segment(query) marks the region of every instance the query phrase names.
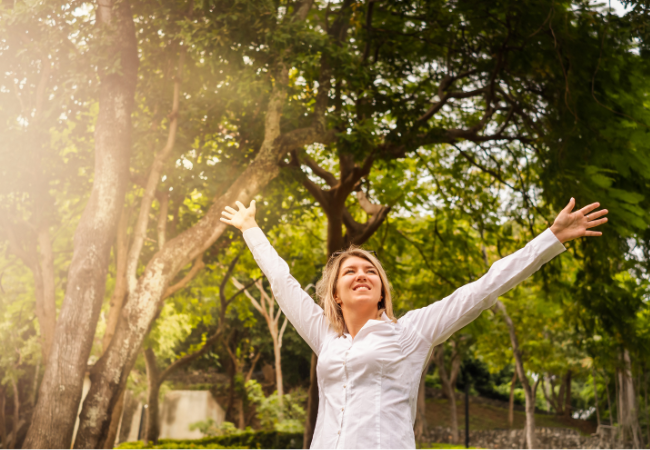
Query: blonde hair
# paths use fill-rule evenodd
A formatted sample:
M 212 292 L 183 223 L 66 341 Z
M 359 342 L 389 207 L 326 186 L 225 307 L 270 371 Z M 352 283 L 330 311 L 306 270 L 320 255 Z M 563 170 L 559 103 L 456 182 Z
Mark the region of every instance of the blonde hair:
M 356 246 L 352 246 L 344 251 L 338 252 L 331 256 L 323 270 L 323 275 L 316 285 L 316 294 L 319 299 L 325 315 L 333 329 L 341 336 L 345 328 L 345 324 L 340 305 L 336 301 L 334 297 L 340 268 L 341 264 L 347 259 L 355 256 L 364 259 L 372 264 L 376 268 L 382 283 L 382 297 L 378 305 L 378 318 L 384 313 L 394 322 L 397 322 L 393 313 L 391 291 L 389 282 L 386 273 L 378 259 L 370 252 Z

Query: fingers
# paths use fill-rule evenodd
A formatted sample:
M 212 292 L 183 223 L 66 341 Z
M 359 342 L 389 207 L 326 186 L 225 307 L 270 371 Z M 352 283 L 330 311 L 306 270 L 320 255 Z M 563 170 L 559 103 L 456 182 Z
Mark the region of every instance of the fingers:
M 226 211 L 222 211 L 222 216 L 224 216 L 228 219 L 232 219 L 234 216 L 234 214 Z
M 600 206 L 600 203 L 598 202 L 594 202 L 596 203 L 593 203 L 584 207 L 577 212 L 579 212 L 585 215 L 589 213 L 594 210 Z
M 572 213 L 571 212 L 575 206 L 575 199 L 572 197 L 567 205 L 563 210 L 564 211 L 568 213 Z
M 224 218 L 225 217 L 221 217 L 220 220 L 221 221 L 227 224 L 232 225 L 232 220 Z
M 603 219 L 591 221 L 587 223 L 586 228 L 592 228 L 603 224 L 607 222 L 608 220 L 607 218 L 603 218 Z
M 237 213 L 237 211 L 233 208 L 229 206 L 226 206 L 224 210 L 233 215 Z M 223 215 L 223 212 L 222 213 Z
M 597 211 L 593 213 L 586 216 L 586 218 L 590 221 L 594 220 L 607 214 L 608 212 L 609 211 L 605 209 L 603 210 Z
M 239 211 L 247 209 L 244 204 L 239 201 L 235 201 L 236 205 L 239 209 Z
M 591 237 L 598 236 L 602 236 L 602 232 L 596 231 L 586 231 L 584 235 L 584 236 Z

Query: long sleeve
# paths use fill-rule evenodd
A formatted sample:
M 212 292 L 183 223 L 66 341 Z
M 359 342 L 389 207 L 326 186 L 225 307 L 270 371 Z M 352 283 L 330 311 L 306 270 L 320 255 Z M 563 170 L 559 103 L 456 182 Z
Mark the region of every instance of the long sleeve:
M 264 274 L 270 282 L 271 288 L 281 309 L 300 335 L 310 346 L 317 355 L 320 353 L 322 345 L 330 327 L 321 307 L 303 290 L 298 282 L 290 273 L 288 265 L 275 251 L 261 229 L 256 227 L 244 231 L 243 236 L 257 263 Z
M 460 288 L 444 299 L 421 309 L 411 311 L 398 321 L 402 324 L 415 329 L 429 346 L 437 345 L 446 340 L 455 332 L 468 324 L 479 316 L 481 312 L 495 304 L 498 298 L 538 270 L 544 264 L 563 252 L 565 248 L 549 228 L 520 250 L 494 263 L 486 274 L 478 280 Z

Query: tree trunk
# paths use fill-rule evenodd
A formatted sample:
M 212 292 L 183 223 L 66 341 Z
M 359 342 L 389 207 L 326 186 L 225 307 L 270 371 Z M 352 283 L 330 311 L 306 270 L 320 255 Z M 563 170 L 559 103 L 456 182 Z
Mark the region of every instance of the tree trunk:
M 124 409 L 124 405 L 126 394 L 126 389 L 125 389 L 119 399 L 114 409 L 109 428 L 106 439 L 102 447 L 102 448 L 107 449 L 111 449 L 115 447 L 118 436 L 120 425 L 122 420 L 122 416 Z
M 623 432 L 623 436 L 630 434 L 634 448 L 641 448 L 640 426 L 639 428 L 637 401 L 631 370 L 631 363 L 629 353 L 626 348 L 620 356 L 622 367 L 619 371 L 619 390 L 621 413 L 621 427 Z
M 508 413 L 509 427 L 513 429 L 514 421 L 514 398 L 515 384 L 517 380 L 517 372 L 515 369 L 511 382 L 509 402 L 509 415 Z
M 507 313 L 505 306 L 501 301 L 497 301 L 496 304 L 498 308 L 502 313 L 509 331 L 513 353 L 515 357 L 515 363 L 518 377 L 524 389 L 526 404 L 525 408 L 526 414 L 526 425 L 525 432 L 527 448 L 531 449 L 536 448 L 535 423 L 535 394 L 526 376 L 513 322 Z M 537 388 L 537 381 L 534 387 Z
M 609 380 L 607 376 L 606 377 L 605 382 L 607 399 L 609 416 L 609 425 L 613 427 L 613 413 L 612 409 L 611 398 L 609 388 Z
M 17 381 L 13 377 L 11 381 L 13 390 L 13 407 L 14 405 L 11 436 L 8 440 L 8 448 L 16 448 L 20 426 L 20 412 L 21 406 Z
M 105 352 L 109 345 L 113 335 L 122 310 L 123 303 L 126 296 L 126 260 L 128 249 L 128 240 L 127 231 L 128 221 L 130 214 L 130 208 L 124 207 L 121 212 L 118 224 L 114 249 L 116 272 L 115 278 L 116 280 L 114 289 L 110 301 L 110 307 L 106 327 L 102 341 L 102 353 Z M 102 447 L 108 449 L 115 447 L 114 446 L 122 416 L 126 391 L 124 390 L 118 401 L 113 412 L 106 439 Z
M 597 426 L 600 427 L 601 423 L 601 418 L 599 410 L 599 404 L 597 388 L 596 375 L 595 367 L 596 366 L 592 365 L 592 378 L 594 390 L 594 399 L 596 411 L 597 421 Z
M 67 288 L 56 329 L 50 356 L 42 381 L 38 400 L 24 446 L 28 448 L 69 448 L 81 396 L 84 376 L 104 295 L 105 280 L 110 254 L 129 176 L 129 159 L 131 143 L 131 112 L 133 108 L 138 59 L 134 25 L 129 3 L 105 0 L 97 8 L 97 25 L 106 28 L 106 32 L 98 34 L 111 44 L 102 51 L 106 59 L 102 58 L 105 67 L 113 67 L 119 60 L 120 72 L 100 73 L 99 112 L 95 132 L 95 166 L 93 186 L 89 200 L 75 233 L 73 255 L 68 274 Z
M 42 315 L 39 319 L 39 324 L 42 342 L 43 363 L 47 364 L 50 351 L 53 343 L 56 324 L 55 282 L 54 269 L 54 260 L 51 239 L 49 229 L 45 224 L 38 231 L 38 239 L 40 259 L 40 271 L 42 291 L 41 307 Z
M 319 393 L 317 379 L 317 369 L 318 359 L 315 353 L 312 353 L 310 371 L 310 384 L 308 394 L 308 401 L 307 405 L 305 429 L 303 437 L 303 449 L 309 449 L 312 441 L 317 417 L 318 409 Z
M 244 400 L 243 396 L 239 396 L 237 399 L 237 427 L 242 430 L 245 428 L 245 417 L 244 404 Z
M 276 339 L 273 340 L 274 350 L 275 364 L 276 386 L 278 398 L 278 402 L 280 409 L 280 417 L 283 418 L 283 407 L 284 395 L 283 382 L 281 362 L 281 345 L 283 344 Z
M 565 383 L 566 387 L 565 390 L 564 409 L 563 413 L 565 418 L 570 418 L 572 413 L 571 402 L 571 378 L 572 373 L 570 369 L 566 373 L 565 379 Z
M 619 391 L 619 370 L 617 367 L 614 375 L 615 397 L 615 402 L 617 409 L 617 423 L 619 426 L 622 422 L 622 418 L 621 413 L 622 410 L 620 402 Z M 621 435 L 622 437 L 622 432 Z
M 4 387 L 0 385 L 0 442 L 3 448 L 8 448 L 7 443 L 7 437 L 5 417 L 5 394 Z
M 416 419 L 414 429 L 416 442 L 421 442 L 426 435 L 428 430 L 426 415 L 426 376 L 428 373 L 433 362 L 433 353 L 426 364 L 420 379 L 417 401 Z
M 157 445 L 159 433 L 159 395 L 161 383 L 159 377 L 160 372 L 156 362 L 156 356 L 151 348 L 146 348 L 144 352 L 145 358 L 148 387 L 147 404 L 145 407 L 145 424 L 144 441 L 153 443 L 153 445 Z
M 233 413 L 235 398 L 235 392 L 236 388 L 235 384 L 236 382 L 235 378 L 237 373 L 237 367 L 236 369 L 237 362 L 231 359 L 231 363 L 228 367 L 229 375 L 229 393 L 228 402 L 225 413 L 226 420 L 234 423 L 233 417 Z
M 650 447 L 650 409 L 648 409 L 648 375 L 644 370 L 643 377 L 643 395 L 645 402 L 645 409 L 646 431 L 646 447 Z
M 123 303 L 127 293 L 126 276 L 126 263 L 128 252 L 128 241 L 127 230 L 130 213 L 130 208 L 124 207 L 121 212 L 116 233 L 116 239 L 114 247 L 116 273 L 115 278 L 115 287 L 111 296 L 110 305 L 105 332 L 102 341 L 102 353 L 106 351 L 114 334 L 122 309 Z
M 439 374 L 445 394 L 449 401 L 450 412 L 451 416 L 452 444 L 459 444 L 459 433 L 458 426 L 457 409 L 454 386 L 452 385 L 445 366 L 444 349 L 444 344 L 440 344 L 435 350 L 435 361 L 438 368 Z

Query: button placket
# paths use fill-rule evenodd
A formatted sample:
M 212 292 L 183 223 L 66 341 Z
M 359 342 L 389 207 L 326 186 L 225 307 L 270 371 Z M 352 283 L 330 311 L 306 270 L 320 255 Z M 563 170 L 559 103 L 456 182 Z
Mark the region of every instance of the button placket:
M 347 362 L 349 351 L 349 349 L 344 352 L 343 366 L 344 382 L 342 396 L 343 394 L 343 403 L 342 401 L 343 406 L 340 413 L 339 418 L 339 425 L 337 433 L 337 449 L 340 442 L 340 437 L 343 425 L 343 419 L 345 408 L 347 405 L 347 397 L 348 399 L 347 391 L 348 377 Z

